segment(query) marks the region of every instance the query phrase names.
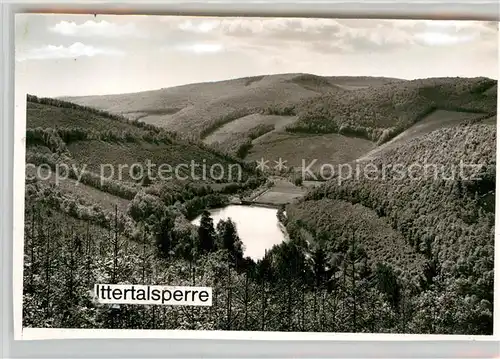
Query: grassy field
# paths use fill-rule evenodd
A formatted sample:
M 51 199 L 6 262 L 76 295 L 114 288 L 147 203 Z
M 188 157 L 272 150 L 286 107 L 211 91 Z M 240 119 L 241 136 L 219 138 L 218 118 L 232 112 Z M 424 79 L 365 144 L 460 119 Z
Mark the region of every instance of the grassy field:
M 264 114 L 252 114 L 237 119 L 224 125 L 207 136 L 203 141 L 207 144 L 224 152 L 244 158 L 247 154 L 249 149 L 255 144 L 277 132 L 282 132 L 285 127 L 291 124 L 296 120 L 296 116 L 262 115 Z
M 254 128 L 259 125 L 273 125 L 275 130 L 277 131 L 282 129 L 295 121 L 295 116 L 289 116 L 265 115 L 259 114 L 251 114 L 253 115 L 244 116 L 226 124 L 213 132 L 203 139 L 206 144 L 212 144 L 216 142 L 223 143 L 233 141 L 233 137 L 248 137 L 248 133 Z M 255 142 L 258 139 L 254 139 Z
M 321 165 L 326 164 L 336 165 L 349 162 L 356 159 L 375 147 L 372 142 L 364 139 L 344 136 L 336 134 L 315 135 L 311 134 L 301 134 L 282 132 L 275 132 L 256 140 L 252 148 L 246 158 L 248 160 L 259 160 L 263 158 L 270 161 L 269 165 L 273 167 L 280 157 L 288 162 L 284 165 L 288 167 L 302 167 L 304 159 L 307 167 L 312 161 L 317 160 L 311 168 L 317 170 Z
M 272 188 L 268 189 L 259 195 L 253 198 L 253 202 L 266 205 L 277 206 L 294 202 L 297 199 L 302 197 L 306 192 L 306 188 L 297 186 L 290 182 L 286 180 L 276 178 L 272 180 L 273 184 Z

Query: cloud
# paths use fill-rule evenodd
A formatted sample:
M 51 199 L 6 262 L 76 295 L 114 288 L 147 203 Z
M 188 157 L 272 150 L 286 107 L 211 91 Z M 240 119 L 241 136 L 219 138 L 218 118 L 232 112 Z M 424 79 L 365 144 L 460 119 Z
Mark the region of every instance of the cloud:
M 403 21 L 399 20 L 394 22 L 397 27 L 412 34 L 418 38 L 424 36 L 429 33 L 436 34 L 442 34 L 451 36 L 455 36 L 471 38 L 495 38 L 498 34 L 498 28 L 496 23 L 484 21 L 456 21 L 448 20 L 444 21 L 416 20 L 409 20 Z M 443 44 L 449 44 L 445 40 Z
M 455 45 L 458 44 L 472 41 L 476 38 L 472 35 L 460 35 L 456 36 L 444 33 L 434 32 L 422 32 L 424 33 L 419 33 L 415 35 L 416 39 L 426 45 L 435 46 Z
M 128 41 L 121 46 L 143 46 L 147 52 L 152 43 L 163 51 L 178 51 L 196 54 L 207 54 L 228 51 L 258 56 L 264 53 L 287 57 L 288 52 L 304 51 L 314 54 L 370 54 L 403 51 L 414 49 L 460 46 L 464 44 L 475 46 L 481 42 L 481 46 L 495 48 L 498 34 L 498 25 L 492 22 L 466 21 L 343 19 L 284 18 L 246 18 L 188 17 L 163 16 L 146 19 L 140 18 L 108 18 L 97 21 L 93 19 L 83 22 L 61 21 L 51 28 L 52 32 L 67 36 L 122 38 Z M 131 37 L 140 38 L 147 35 L 148 41 L 131 45 Z
M 217 43 L 193 43 L 191 44 L 184 44 L 173 46 L 168 46 L 162 47 L 162 51 L 170 51 L 174 50 L 178 51 L 187 52 L 198 54 L 218 53 L 224 50 L 224 45 Z
M 63 46 L 48 45 L 41 47 L 32 49 L 22 53 L 16 54 L 16 61 L 34 60 L 53 59 L 59 59 L 83 57 L 91 57 L 99 55 L 118 56 L 124 55 L 124 52 L 115 49 L 107 48 L 101 48 L 83 44 L 79 42 L 77 42 L 67 47 Z
M 182 48 L 188 51 L 190 51 L 196 53 L 213 53 L 220 52 L 223 50 L 223 46 L 220 44 L 207 44 L 199 43 L 201 44 L 196 44 L 190 45 L 183 47 Z
M 181 30 L 190 32 L 201 33 L 207 33 L 215 29 L 219 26 L 220 22 L 221 21 L 214 20 L 210 20 L 198 21 L 196 22 L 191 20 L 187 20 L 179 24 L 178 27 Z
M 305 51 L 312 51 L 326 54 L 330 53 L 363 52 L 382 52 L 405 48 L 414 41 L 409 33 L 395 27 L 388 22 L 369 20 L 305 19 L 281 19 L 238 19 L 221 21 L 217 29 L 223 42 L 228 43 L 227 47 L 238 45 L 242 48 L 271 51 L 275 49 L 294 48 L 301 48 Z
M 190 36 L 193 42 L 202 41 L 210 41 L 223 44 L 224 48 L 236 50 L 263 51 L 272 51 L 279 49 L 301 48 L 306 51 L 316 51 L 322 53 L 389 51 L 406 46 L 412 42 L 411 35 L 404 31 L 394 27 L 392 23 L 378 20 L 347 20 L 300 18 L 223 18 L 219 19 L 203 18 L 195 18 L 185 19 L 181 22 L 174 18 L 168 18 L 163 21 L 168 28 Z
M 227 20 L 221 21 L 219 27 L 222 34 L 234 37 L 261 37 L 273 38 L 277 40 L 287 40 L 298 41 L 322 38 L 323 39 L 336 35 L 343 30 L 343 26 L 340 25 L 337 20 L 331 19 L 310 19 L 306 18 L 302 19 L 296 18 L 278 18 L 274 19 L 243 19 Z
M 70 21 L 62 21 L 49 28 L 51 31 L 66 36 L 72 36 L 91 37 L 95 36 L 112 38 L 123 37 L 145 37 L 146 35 L 144 32 L 139 30 L 134 23 L 130 23 L 121 25 L 103 20 L 99 21 L 88 20 L 80 24 Z

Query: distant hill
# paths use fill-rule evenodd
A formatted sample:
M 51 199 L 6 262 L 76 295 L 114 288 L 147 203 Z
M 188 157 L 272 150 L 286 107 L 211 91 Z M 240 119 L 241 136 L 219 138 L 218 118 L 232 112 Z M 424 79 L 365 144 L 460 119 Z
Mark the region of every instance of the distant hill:
M 484 78 L 435 78 L 411 80 L 377 77 L 352 77 L 346 76 L 330 77 L 307 74 L 281 74 L 275 75 L 249 77 L 223 81 L 192 84 L 139 93 L 65 98 L 75 103 L 100 109 L 158 126 L 198 139 L 222 151 L 244 158 L 253 154 L 268 153 L 275 157 L 274 149 L 265 147 L 265 138 L 283 137 L 285 132 L 293 132 L 295 137 L 305 134 L 325 134 L 334 133 L 351 137 L 359 137 L 378 144 L 386 142 L 438 110 L 478 114 L 496 115 L 496 80 Z M 319 146 L 315 155 L 320 155 L 326 149 Z M 259 148 L 251 149 L 259 143 Z
M 131 118 L 139 118 L 145 122 L 150 123 L 176 131 L 195 134 L 202 137 L 206 136 L 224 124 L 241 117 L 254 113 L 278 111 L 289 108 L 293 109 L 298 103 L 307 98 L 330 92 L 345 91 L 341 86 L 362 86 L 379 85 L 389 82 L 402 80 L 386 78 L 325 77 L 307 74 L 282 74 L 278 75 L 257 76 L 223 81 L 192 84 L 139 93 L 81 97 L 68 97 L 63 99 L 83 105 L 103 109 L 110 112 L 124 115 Z

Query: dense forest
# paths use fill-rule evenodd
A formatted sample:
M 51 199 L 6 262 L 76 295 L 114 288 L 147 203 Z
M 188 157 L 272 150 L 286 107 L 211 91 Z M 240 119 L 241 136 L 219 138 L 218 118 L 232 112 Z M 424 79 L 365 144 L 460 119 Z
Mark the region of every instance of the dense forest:
M 496 168 L 496 129 L 494 125 L 477 124 L 439 130 L 413 140 L 401 147 L 388 151 L 385 156 L 374 161 L 374 165 L 380 167 L 389 164 L 402 164 L 407 168 L 412 164 L 433 164 L 434 171 L 420 177 L 398 176 L 391 172 L 384 178 L 375 179 L 364 177 L 343 182 L 340 186 L 333 180 L 310 192 L 302 202 L 287 209 L 291 229 L 304 237 L 311 232 L 317 237 L 336 238 L 327 242 L 328 252 L 337 252 L 336 246 L 346 241 L 350 235 L 349 224 L 357 226 L 357 242 L 364 244 L 371 261 L 384 258 L 403 270 L 396 280 L 403 282 L 408 280 L 419 288 L 415 294 L 421 313 L 435 311 L 427 319 L 442 330 L 466 332 L 473 327 L 475 333 L 487 334 L 492 332 L 493 311 L 495 178 Z M 459 173 L 460 163 L 465 163 L 464 176 Z M 468 308 L 465 316 L 464 308 Z
M 489 286 L 492 279 L 492 269 L 485 252 L 471 253 L 472 257 L 459 261 L 456 270 L 466 277 L 456 282 L 449 272 L 436 274 L 442 265 L 424 261 L 423 256 L 416 255 L 413 273 L 406 275 L 389 256 L 379 262 L 369 249 L 366 234 L 360 233 L 352 226 L 328 235 L 317 232 L 309 244 L 291 231 L 291 239 L 271 249 L 262 260 L 256 262 L 242 256 L 242 245 L 232 221 L 222 221 L 216 225 L 205 212 L 198 230 L 173 208 L 155 209 L 155 213 L 164 212 L 159 219 L 131 205 L 129 217 L 111 213 L 70 200 L 54 190 L 36 188 L 38 184 L 29 184 L 26 213 L 24 324 L 31 327 L 188 329 L 411 333 L 486 334 L 491 332 L 492 310 Z M 213 306 L 206 308 L 194 307 L 121 305 L 112 307 L 96 303 L 91 294 L 94 283 L 137 283 L 211 286 L 213 290 Z M 466 264 L 482 258 L 478 270 L 482 270 L 480 277 Z M 473 278 L 478 283 L 471 288 Z

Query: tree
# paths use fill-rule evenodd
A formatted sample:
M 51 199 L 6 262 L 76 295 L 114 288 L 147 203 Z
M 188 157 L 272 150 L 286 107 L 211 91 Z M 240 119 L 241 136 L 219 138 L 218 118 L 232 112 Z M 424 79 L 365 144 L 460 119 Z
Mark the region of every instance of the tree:
M 314 274 L 315 284 L 314 284 L 316 288 L 320 288 L 324 283 L 326 279 L 327 275 L 326 269 L 327 259 L 326 253 L 323 246 L 316 246 L 313 251 L 311 257 L 312 265 L 312 269 Z
M 233 261 L 241 261 L 243 257 L 243 246 L 242 242 L 237 233 L 235 223 L 229 218 L 227 221 L 221 220 L 220 221 L 217 226 L 217 230 L 219 235 L 220 243 L 219 247 L 228 251 L 232 257 Z
M 151 185 L 153 181 L 149 175 L 150 174 L 146 174 L 142 177 L 141 181 L 141 185 L 144 187 L 147 187 Z
M 390 303 L 395 310 L 399 310 L 399 306 L 401 298 L 401 289 L 396 275 L 392 267 L 385 263 L 378 263 L 376 269 L 376 277 L 378 290 L 383 293 L 384 293 Z
M 244 159 L 252 147 L 252 143 L 250 139 L 249 139 L 239 146 L 236 152 L 236 156 L 241 159 Z
M 213 220 L 210 216 L 209 212 L 205 210 L 202 214 L 200 221 L 200 225 L 198 231 L 199 238 L 200 248 L 203 252 L 213 252 L 216 248 L 215 239 L 216 241 L 216 233 L 214 227 Z
M 174 226 L 174 221 L 175 219 L 170 212 L 165 210 L 160 214 L 160 218 L 155 226 L 155 230 L 156 244 L 161 256 L 168 258 L 174 246 L 174 234 L 173 230 Z

